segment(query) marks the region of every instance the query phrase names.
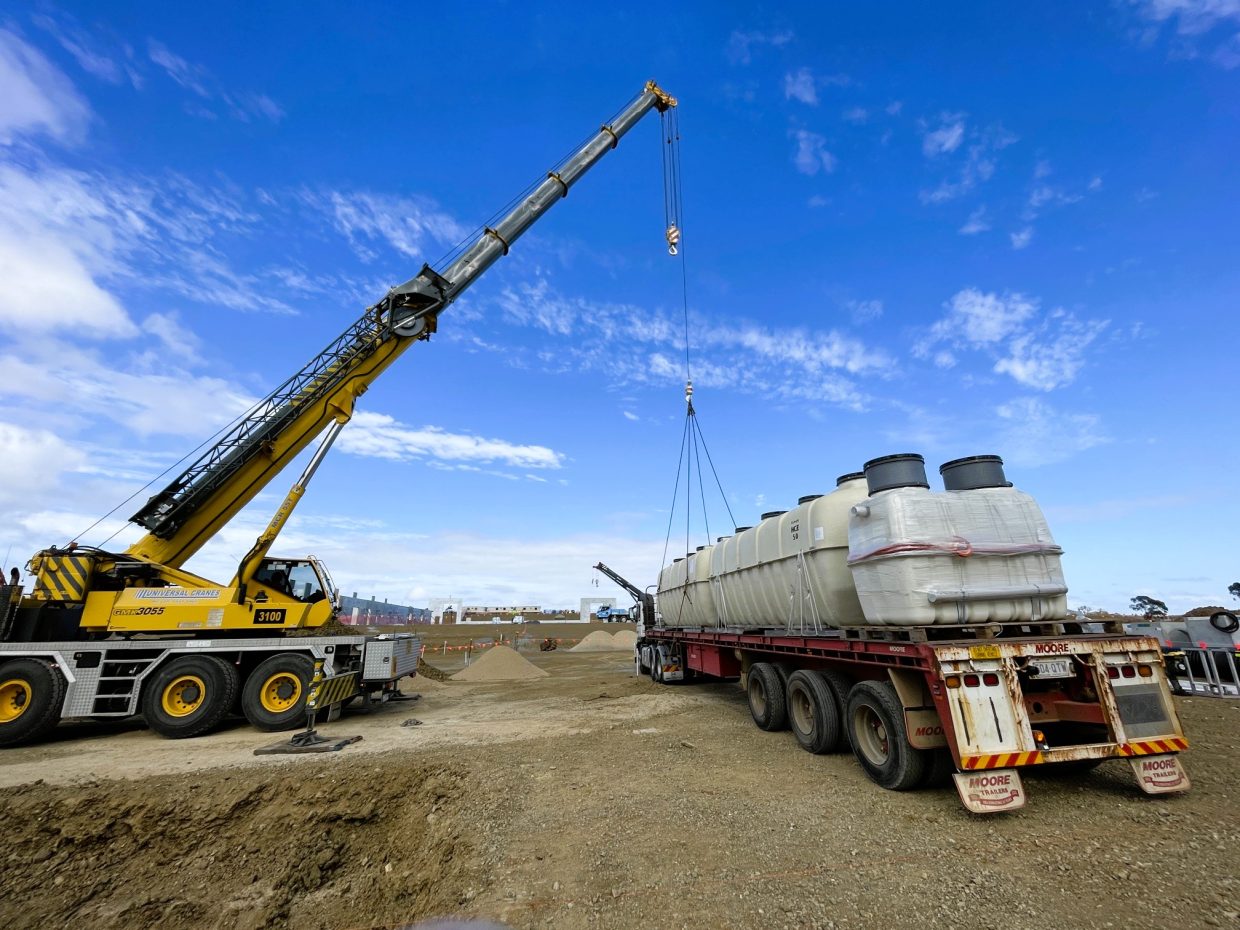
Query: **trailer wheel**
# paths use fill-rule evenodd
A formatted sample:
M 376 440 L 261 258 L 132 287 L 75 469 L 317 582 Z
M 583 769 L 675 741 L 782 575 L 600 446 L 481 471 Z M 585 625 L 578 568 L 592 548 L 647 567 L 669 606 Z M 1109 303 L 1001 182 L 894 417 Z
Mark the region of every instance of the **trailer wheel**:
M 770 663 L 755 663 L 750 667 L 747 682 L 747 696 L 752 717 L 759 728 L 768 731 L 784 730 L 787 726 L 786 697 L 782 682 L 776 669 Z
M 66 682 L 58 667 L 44 659 L 24 658 L 5 663 L 0 669 L 0 746 L 14 745 L 36 739 L 53 729 L 58 722 L 66 691 Z
M 813 671 L 797 670 L 789 677 L 787 691 L 787 707 L 789 726 L 801 747 L 810 753 L 821 754 L 835 751 L 840 739 L 840 715 L 831 689 L 825 680 Z
M 297 654 L 278 654 L 265 659 L 251 672 L 244 685 L 242 696 L 243 713 L 252 726 L 262 731 L 273 732 L 295 729 L 306 722 L 306 704 L 315 667 L 308 657 Z
M 839 727 L 840 735 L 835 751 L 847 751 L 851 745 L 846 723 L 846 713 L 848 696 L 854 683 L 850 677 L 838 671 L 831 669 L 824 669 L 817 672 L 829 686 L 834 699 L 840 723 Z
M 234 702 L 239 678 L 236 667 L 216 656 L 178 656 L 159 668 L 143 687 L 141 706 L 142 716 L 150 728 L 160 736 L 172 739 L 189 738 L 205 734 L 217 726 L 228 713 Z
M 882 681 L 862 681 L 855 685 L 849 694 L 847 716 L 848 731 L 854 754 L 872 780 L 886 789 L 902 791 L 915 787 L 923 780 L 928 761 L 926 752 L 912 747 L 908 742 L 902 706 L 892 685 Z
M 929 759 L 923 779 L 922 785 L 926 787 L 942 787 L 950 784 L 950 776 L 957 772 L 954 760 L 949 749 L 943 748 L 929 750 Z

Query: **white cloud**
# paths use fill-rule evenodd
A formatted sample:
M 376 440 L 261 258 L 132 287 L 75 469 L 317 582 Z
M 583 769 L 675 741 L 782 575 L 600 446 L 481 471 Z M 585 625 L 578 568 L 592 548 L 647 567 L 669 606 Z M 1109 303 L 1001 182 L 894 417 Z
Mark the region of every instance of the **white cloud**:
M 807 200 L 807 206 L 817 209 L 830 205 L 831 201 L 830 198 L 817 194 L 810 196 Z
M 47 135 L 63 143 L 75 143 L 84 138 L 86 127 L 92 115 L 89 107 L 68 78 L 37 50 L 12 32 L 0 28 L 0 120 L 0 145 L 11 145 L 22 137 Z
M 834 172 L 838 161 L 826 148 L 826 140 L 822 136 L 804 129 L 791 131 L 790 136 L 796 140 L 797 146 L 792 160 L 798 171 L 809 176 L 817 175 L 820 170 L 826 173 Z
M 902 112 L 903 106 L 903 101 L 893 101 L 884 108 L 884 111 L 891 116 L 897 116 Z
M 1160 23 L 1175 20 L 1177 32 L 1183 35 L 1201 35 L 1224 23 L 1240 23 L 1240 0 L 1128 0 L 1144 18 Z
M 1072 414 L 1059 411 L 1037 398 L 1019 398 L 995 408 L 995 412 L 1001 421 L 996 447 L 1002 448 L 1005 461 L 1014 466 L 1029 467 L 1051 464 L 1065 460 L 1078 453 L 1109 442 L 1098 416 L 1093 414 Z
M 1008 346 L 1008 356 L 997 361 L 993 369 L 998 373 L 1007 374 L 1022 385 L 1039 390 L 1049 391 L 1072 382 L 1084 364 L 1084 352 L 1108 324 L 1104 321 L 1080 322 L 1073 317 L 1062 312 L 1051 316 L 1054 323 L 1054 332 L 1049 334 L 1050 320 L 1037 331 L 1023 332 L 1012 339 Z
M 35 25 L 52 35 L 66 51 L 70 53 L 84 71 L 98 78 L 113 84 L 123 83 L 126 77 L 124 69 L 107 54 L 99 50 L 91 39 L 84 31 L 72 24 L 72 18 L 62 15 L 63 23 L 59 23 L 49 15 L 37 14 L 31 17 Z
M 939 204 L 947 202 L 969 193 L 979 184 L 991 179 L 996 169 L 998 152 L 1017 141 L 1016 137 L 998 126 L 993 126 L 980 133 L 967 133 L 971 140 L 967 146 L 966 156 L 956 179 L 945 179 L 933 190 L 924 190 L 919 193 L 920 201 L 929 204 Z
M 965 133 L 965 113 L 944 113 L 940 115 L 938 128 L 923 132 L 923 153 L 930 158 L 955 151 L 963 141 Z
M 0 421 L 0 459 L 4 464 L 4 477 L 0 484 L 0 505 L 16 506 L 55 487 L 62 472 L 74 470 L 84 460 L 80 453 L 53 433 L 42 429 L 30 429 L 11 423 Z
M 986 210 L 985 206 L 981 206 L 972 212 L 963 226 L 959 228 L 959 233 L 963 235 L 974 235 L 979 233 L 988 231 L 991 227 L 986 215 Z
M 790 30 L 779 30 L 768 32 L 735 30 L 731 33 L 725 52 L 731 63 L 747 65 L 751 62 L 753 51 L 764 46 L 775 48 L 780 48 L 791 42 L 794 36 Z
M 628 420 L 635 422 L 640 421 L 641 418 L 636 414 L 632 413 L 631 411 L 625 410 L 622 415 Z
M 794 72 L 786 73 L 784 80 L 784 91 L 786 99 L 794 99 L 811 106 L 816 106 L 819 102 L 814 78 L 810 69 L 803 67 Z
M 536 363 L 546 372 L 600 371 L 617 383 L 684 384 L 684 326 L 678 315 L 628 304 L 611 304 L 560 295 L 539 272 L 537 278 L 504 288 L 497 300 L 504 322 L 526 329 L 536 327 L 547 335 Z M 895 364 L 887 354 L 835 331 L 780 330 L 757 326 L 731 316 L 726 323 L 697 317 L 692 323 L 692 375 L 695 385 L 725 388 L 743 393 L 791 399 L 797 398 L 861 408 L 867 400 L 850 376 L 887 376 Z M 619 368 L 613 363 L 619 345 L 632 352 L 635 343 L 645 348 L 645 363 Z M 499 349 L 509 365 L 523 365 L 523 360 Z
M 448 463 L 489 464 L 496 463 L 524 469 L 560 469 L 564 460 L 564 455 L 545 446 L 512 443 L 501 439 L 491 439 L 465 434 L 454 434 L 433 426 L 412 428 L 400 423 L 390 416 L 373 412 L 359 411 L 341 435 L 339 445 L 342 450 L 353 454 L 394 460 L 433 459 Z
M 842 117 L 845 121 L 857 124 L 865 123 L 869 117 L 869 112 L 865 107 L 855 106 L 846 110 L 842 113 Z
M 322 192 L 302 191 L 301 201 L 314 210 L 330 216 L 337 230 L 347 237 L 363 260 L 370 261 L 377 257 L 371 246 L 381 240 L 405 257 L 422 258 L 429 243 L 434 242 L 442 246 L 455 244 L 466 236 L 469 230 L 427 198 L 390 196 L 366 191 L 331 191 Z
M 1030 243 L 1033 237 L 1034 230 L 1030 225 L 1010 234 L 1011 245 L 1014 250 L 1020 250 L 1026 248 Z
M 160 42 L 150 38 L 148 42 L 148 53 L 151 61 L 162 68 L 178 84 L 205 99 L 209 99 L 213 96 L 206 86 L 210 74 L 205 68 L 191 63 L 184 58 L 174 53 Z
M 948 315 L 931 327 L 932 338 L 976 347 L 995 344 L 1020 330 L 1023 324 L 1037 313 L 1037 304 L 1020 293 L 1000 295 L 981 292 L 972 288 L 965 288 L 954 295 L 948 305 Z
M 864 324 L 878 319 L 883 315 L 884 307 L 882 300 L 872 299 L 874 300 L 849 300 L 846 305 L 855 324 Z
M 997 294 L 966 288 L 955 294 L 947 306 L 948 314 L 932 326 L 923 340 L 913 347 L 915 357 L 932 360 L 937 368 L 953 367 L 958 358 L 950 349 L 983 351 L 995 359 L 991 371 L 1007 375 L 1023 386 L 1047 392 L 1072 382 L 1084 366 L 1085 352 L 1108 325 L 1108 321 L 1080 321 L 1059 308 L 1040 318 L 1038 302 L 1019 293 Z

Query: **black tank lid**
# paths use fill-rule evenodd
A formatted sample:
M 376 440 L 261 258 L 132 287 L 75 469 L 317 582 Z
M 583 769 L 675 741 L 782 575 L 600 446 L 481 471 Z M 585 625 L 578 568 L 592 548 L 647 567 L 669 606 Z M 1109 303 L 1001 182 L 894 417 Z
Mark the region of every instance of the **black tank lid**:
M 959 491 L 989 488 L 1005 488 L 1013 486 L 1006 478 L 1003 467 L 1003 461 L 998 455 L 976 455 L 950 461 L 940 466 L 939 471 L 943 478 L 945 489 L 949 491 Z
M 734 528 L 734 533 L 737 534 L 752 529 L 752 526 L 739 526 Z
M 873 459 L 865 463 L 864 469 L 868 490 L 871 495 L 887 490 L 917 487 L 929 489 L 929 484 L 925 474 L 924 459 L 921 455 L 913 453 L 901 453 Z
M 863 479 L 865 478 L 865 472 L 853 472 L 840 475 L 836 480 L 836 486 L 838 487 L 849 481 Z
M 730 536 L 720 536 L 716 538 L 716 543 L 720 543 L 726 539 L 730 538 Z
M 812 494 L 799 497 L 798 500 L 798 505 L 804 504 L 822 497 L 824 495 L 818 494 Z
M 787 512 L 788 511 L 782 510 L 778 511 L 774 511 L 763 513 L 760 518 L 763 520 L 774 517 L 779 516 Z
M 703 549 L 707 547 L 705 545 L 701 545 L 696 547 L 695 552 L 699 552 L 703 550 Z

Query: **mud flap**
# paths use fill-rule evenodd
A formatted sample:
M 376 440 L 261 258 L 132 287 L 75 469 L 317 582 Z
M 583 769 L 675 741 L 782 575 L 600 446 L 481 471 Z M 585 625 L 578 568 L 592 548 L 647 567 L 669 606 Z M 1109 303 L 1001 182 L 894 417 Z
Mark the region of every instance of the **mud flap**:
M 954 774 L 953 778 L 960 798 L 965 807 L 972 813 L 985 814 L 1018 810 L 1025 806 L 1026 798 L 1019 774 L 1016 769 L 995 769 Z
M 1139 786 L 1144 793 L 1151 794 L 1159 794 L 1184 792 L 1190 789 L 1191 785 L 1189 778 L 1177 756 L 1173 754 L 1137 757 L 1133 757 L 1129 759 Z

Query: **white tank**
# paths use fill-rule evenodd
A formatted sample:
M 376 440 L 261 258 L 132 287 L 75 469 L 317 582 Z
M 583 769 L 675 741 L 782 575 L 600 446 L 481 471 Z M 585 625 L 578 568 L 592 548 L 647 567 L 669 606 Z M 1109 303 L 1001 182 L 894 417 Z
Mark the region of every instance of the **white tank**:
M 1031 496 L 1007 486 L 935 493 L 917 486 L 881 491 L 854 507 L 849 523 L 849 561 L 864 615 L 869 623 L 888 625 L 1017 623 L 1067 618 L 1067 590 L 1061 566 L 1061 548 L 1055 544 L 1040 508 Z
M 866 497 L 866 482 L 859 476 L 848 476 L 832 494 L 805 500 L 793 510 L 769 515 L 753 528 L 745 528 L 698 553 L 696 583 L 706 582 L 714 597 L 705 598 L 688 581 L 689 597 L 685 598 L 687 559 L 666 567 L 661 574 L 658 591 L 659 607 L 665 626 L 721 626 L 751 628 L 778 628 L 808 631 L 865 623 L 847 564 L 848 543 L 847 524 L 850 507 Z M 701 573 L 708 549 L 711 553 L 705 578 Z M 712 611 L 705 617 L 695 609 L 698 604 Z M 682 606 L 689 600 L 695 608 Z
M 1035 500 L 1006 483 L 998 456 L 977 456 L 948 463 L 940 469 L 949 491 L 930 492 L 921 456 L 897 454 L 867 463 L 865 475 L 845 476 L 831 495 L 803 499 L 794 510 L 774 514 L 663 569 L 657 595 L 664 624 L 671 627 L 725 627 L 810 632 L 832 627 L 1035 622 L 1068 618 L 1067 596 L 1058 547 Z

